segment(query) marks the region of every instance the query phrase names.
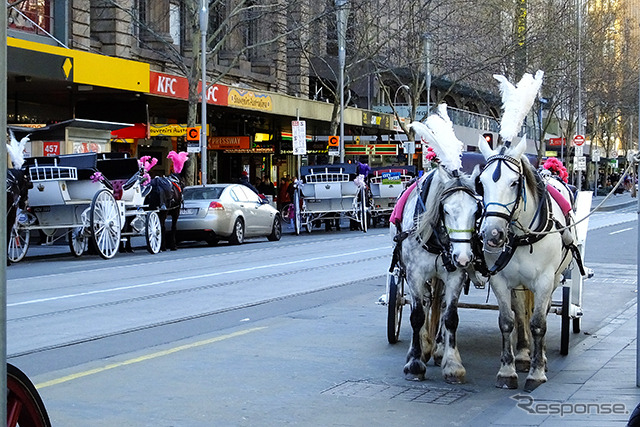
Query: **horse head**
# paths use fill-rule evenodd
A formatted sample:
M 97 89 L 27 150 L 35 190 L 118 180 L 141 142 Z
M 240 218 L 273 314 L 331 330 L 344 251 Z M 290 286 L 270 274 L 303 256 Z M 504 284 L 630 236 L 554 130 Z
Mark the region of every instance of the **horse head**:
M 474 254 L 472 244 L 473 238 L 476 231 L 476 223 L 479 216 L 482 212 L 482 207 L 475 191 L 475 180 L 480 171 L 476 168 L 471 176 L 456 173 L 447 180 L 441 194 L 440 211 L 441 223 L 446 233 L 450 255 L 453 262 L 459 268 L 468 268 L 474 259 Z
M 480 229 L 480 234 L 486 251 L 500 251 L 507 243 L 508 229 L 518 218 L 520 211 L 524 206 L 523 197 L 525 193 L 525 168 L 522 157 L 526 147 L 526 138 L 523 137 L 519 143 L 515 146 L 506 145 L 501 147 L 499 151 L 491 149 L 483 137 L 479 139 L 479 147 L 487 163 L 477 179 L 477 192 L 482 195 L 484 208 Z

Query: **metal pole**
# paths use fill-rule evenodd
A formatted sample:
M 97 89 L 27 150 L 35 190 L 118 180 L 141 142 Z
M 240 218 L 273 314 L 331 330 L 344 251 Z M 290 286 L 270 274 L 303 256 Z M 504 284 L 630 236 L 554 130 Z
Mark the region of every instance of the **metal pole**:
M 206 39 L 208 27 L 208 7 L 207 0 L 202 0 L 202 6 L 199 17 L 201 32 L 201 66 L 202 78 L 201 101 L 201 126 L 202 126 L 200 135 L 201 159 L 201 181 L 202 185 L 206 185 L 207 181 L 207 97 L 207 90 L 206 79 L 207 75 L 206 70 Z
M 430 110 L 430 100 L 431 78 L 430 56 L 431 42 L 431 36 L 428 32 L 423 35 L 423 40 L 424 44 L 423 46 L 425 58 L 425 78 L 427 105 L 427 112 L 431 111 Z
M 340 163 L 344 162 L 344 90 L 344 71 L 346 60 L 345 40 L 346 36 L 346 24 L 345 7 L 347 3 L 347 0 L 335 0 L 335 4 L 337 9 L 338 48 L 339 70 L 339 84 L 340 112 L 339 145 Z
M 577 134 L 582 135 L 582 70 L 581 43 L 582 21 L 582 0 L 577 0 L 578 4 L 577 12 L 578 14 L 578 62 L 577 60 L 578 68 L 578 113 Z M 582 176 L 581 171 L 578 171 L 578 179 L 577 183 L 578 191 L 581 190 L 582 184 Z M 574 160 L 576 157 L 574 154 Z
M 640 304 L 638 304 L 638 295 L 640 295 L 640 268 L 637 268 L 637 290 L 636 295 L 637 317 L 636 340 L 636 344 L 640 338 Z M 636 386 L 640 388 L 640 345 L 636 345 Z M 639 118 L 638 123 L 638 153 L 636 159 L 640 156 L 640 66 L 639 69 L 639 77 L 638 81 L 639 85 L 638 98 L 639 105 L 638 114 Z M 637 261 L 636 259 L 637 267 L 640 262 L 640 227 L 638 231 L 637 256 Z M 636 194 L 638 201 L 637 214 L 638 212 L 638 224 L 640 224 L 640 195 Z M 637 176 L 640 180 L 640 162 L 637 163 Z M 635 181 L 631 184 L 635 185 Z
M 2 390 L 7 390 L 6 351 L 6 322 L 6 260 L 0 263 L 0 364 L 0 377 Z M 0 104 L 2 108 L 0 115 L 0 127 L 3 131 L 5 138 L 1 138 L 5 143 L 0 143 L 0 176 L 6 177 L 7 173 L 7 155 L 6 144 L 7 123 L 6 119 L 7 115 L 7 98 L 6 83 L 0 86 Z M 6 25 L 1 25 L 0 36 L 0 81 L 6 82 L 7 76 L 7 30 Z M 0 253 L 4 254 L 3 258 L 7 256 L 6 215 L 4 215 L 5 223 L 0 229 Z M 6 393 L 0 393 L 0 420 L 7 420 L 7 398 Z M 0 197 L 0 212 L 7 212 L 6 197 Z M 7 23 L 6 7 L 2 7 L 0 13 L 0 22 Z

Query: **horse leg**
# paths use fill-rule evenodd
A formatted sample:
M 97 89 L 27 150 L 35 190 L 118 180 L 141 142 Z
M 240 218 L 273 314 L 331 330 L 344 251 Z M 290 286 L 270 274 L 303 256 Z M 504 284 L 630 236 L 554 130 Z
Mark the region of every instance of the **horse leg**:
M 429 360 L 433 344 L 433 340 L 429 338 L 428 328 L 427 326 L 430 303 L 425 304 L 423 292 L 414 292 L 412 294 L 412 308 L 410 318 L 413 333 L 410 347 L 404 368 L 404 373 L 408 378 L 413 379 L 423 380 L 426 372 L 426 364 Z
M 515 316 L 511 306 L 511 292 L 503 281 L 496 277 L 492 278 L 492 288 L 498 301 L 499 309 L 499 325 L 502 336 L 501 366 L 496 379 L 496 387 L 500 388 L 515 389 L 518 387 L 518 379 L 515 367 L 512 343 L 512 332 L 514 328 Z
M 169 247 L 171 251 L 173 251 L 177 250 L 176 234 L 178 215 L 179 217 L 179 207 L 174 209 L 174 211 L 171 215 L 172 219 L 171 224 L 170 236 L 169 241 Z
M 446 305 L 443 293 L 444 293 L 444 282 L 439 279 L 435 278 L 432 279 L 433 287 L 433 300 L 432 304 L 430 328 L 431 328 L 430 335 L 435 337 L 434 348 L 432 355 L 436 366 L 441 366 L 445 350 L 445 341 L 444 310 L 446 309 Z
M 521 289 L 516 289 L 511 292 L 512 298 L 512 308 L 515 314 L 516 353 L 515 358 L 516 368 L 518 372 L 528 372 L 530 368 L 530 360 L 531 334 L 529 325 L 530 315 L 533 303 L 531 290 Z
M 535 303 L 530 325 L 533 343 L 533 352 L 530 369 L 525 382 L 524 391 L 531 391 L 537 388 L 538 386 L 547 381 L 546 372 L 545 337 L 547 326 L 547 317 L 552 295 L 552 287 L 548 286 L 550 290 L 546 290 L 535 294 Z
M 445 309 L 443 314 L 444 336 L 444 353 L 442 365 L 442 369 L 444 380 L 448 383 L 456 384 L 465 382 L 466 371 L 462 363 L 460 355 L 457 346 L 456 333 L 459 321 L 458 310 L 457 305 L 460 293 L 465 283 L 465 275 L 460 273 L 447 281 L 445 288 Z

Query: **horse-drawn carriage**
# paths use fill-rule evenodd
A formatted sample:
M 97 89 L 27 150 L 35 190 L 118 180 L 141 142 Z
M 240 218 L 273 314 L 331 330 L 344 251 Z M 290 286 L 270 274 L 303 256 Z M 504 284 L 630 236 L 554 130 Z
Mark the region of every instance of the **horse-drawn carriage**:
M 82 153 L 56 156 L 26 158 L 23 166 L 33 185 L 28 194 L 29 210 L 19 212 L 8 246 L 9 261 L 17 262 L 24 258 L 29 246 L 31 231 L 38 230 L 48 245 L 61 238 L 67 237 L 70 250 L 74 256 L 82 256 L 90 240 L 94 250 L 103 258 L 110 259 L 118 252 L 122 239 L 138 235 L 145 235 L 148 252 L 158 253 L 161 245 L 161 226 L 157 211 L 145 210 L 145 189 L 141 184 L 142 179 L 137 159 L 115 154 Z
M 389 167 L 376 167 L 372 169 L 368 179 L 370 192 L 369 205 L 369 216 L 371 220 L 371 224 L 375 226 L 379 222 L 385 225 L 391 215 L 397 200 L 409 181 L 411 181 L 416 174 L 416 166 L 391 166 Z
M 364 179 L 358 179 L 357 168 L 356 164 L 333 164 L 326 165 L 305 166 L 301 168 L 301 176 L 296 185 L 293 202 L 294 208 L 294 222 L 296 235 L 300 234 L 303 227 L 310 233 L 314 224 L 324 220 L 340 220 L 342 216 L 358 223 L 363 232 L 367 231 L 367 200 Z
M 412 340 L 404 370 L 405 374 L 422 379 L 426 371 L 426 363 L 432 356 L 441 367 L 445 381 L 455 383 L 464 382 L 465 370 L 455 345 L 458 320 L 457 309 L 466 306 L 458 301 L 461 291 L 467 291 L 470 280 L 482 288 L 488 280 L 498 303 L 495 307 L 468 306 L 472 308 L 496 308 L 500 310 L 499 320 L 502 345 L 501 367 L 496 378 L 496 387 L 513 389 L 518 387 L 517 371 L 528 371 L 524 389 L 529 392 L 546 381 L 545 331 L 550 306 L 562 316 L 561 353 L 568 353 L 569 325 L 572 318 L 574 332 L 579 332 L 582 313 L 582 280 L 588 275 L 582 263 L 591 198 L 591 192 L 578 192 L 574 204 L 571 189 L 560 181 L 567 171 L 545 164 L 539 172 L 524 153 L 528 143 L 524 136 L 518 144 L 512 144 L 540 87 L 543 75 L 540 71 L 535 78 L 526 74 L 516 88 L 501 76 L 495 77 L 502 82 L 503 104 L 507 106 L 501 122 L 502 145 L 494 151 L 482 137 L 478 143 L 485 164 L 470 175 L 462 175 L 462 143 L 457 140 L 444 105 L 423 124 L 415 122 L 411 125 L 417 133 L 431 144 L 440 158 L 440 167 L 408 189 L 404 214 L 392 213 L 392 228 L 396 227 L 392 265 L 388 276 L 386 301 L 388 305 L 387 337 L 390 343 L 397 342 L 402 308 L 405 302 L 411 302 Z M 562 287 L 562 302 L 555 302 L 551 299 L 555 289 Z M 474 205 L 464 193 L 477 197 L 478 205 Z M 466 176 L 470 177 L 453 185 L 452 190 L 446 188 Z

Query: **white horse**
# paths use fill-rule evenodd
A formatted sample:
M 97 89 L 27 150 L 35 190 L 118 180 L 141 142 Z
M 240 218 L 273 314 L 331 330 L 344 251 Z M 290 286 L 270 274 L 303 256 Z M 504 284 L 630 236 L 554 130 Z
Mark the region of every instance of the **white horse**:
M 415 187 L 410 187 L 399 231 L 393 223 L 390 230 L 396 242 L 394 255 L 405 275 L 411 302 L 410 320 L 413 331 L 411 344 L 404 369 L 405 375 L 424 380 L 427 363 L 432 355 L 436 364 L 441 364 L 444 379 L 450 383 L 463 383 L 466 372 L 457 349 L 456 334 L 458 323 L 457 302 L 464 285 L 469 283 L 469 274 L 475 275 L 472 267 L 474 256 L 471 244 L 481 207 L 475 191 L 475 179 L 480 171 L 476 168 L 472 176 L 463 175 L 458 171 L 451 173 L 441 166 L 420 179 Z M 435 322 L 440 321 L 436 337 L 429 318 L 432 309 Z M 440 307 L 438 301 L 442 301 L 442 316 L 437 318 Z
M 484 211 L 480 227 L 485 260 L 490 270 L 490 283 L 499 305 L 499 325 L 502 335 L 501 367 L 497 375 L 496 386 L 500 388 L 518 388 L 515 362 L 530 366 L 524 389 L 530 391 L 546 381 L 546 360 L 545 349 L 546 317 L 550 308 L 552 293 L 561 281 L 563 272 L 571 262 L 575 230 L 566 226 L 571 223 L 570 216 L 550 195 L 546 181 L 536 172 L 524 154 L 527 140 L 523 137 L 518 145 L 512 147 L 508 142 L 498 151 L 491 149 L 484 139 L 480 138 L 479 147 L 487 162 L 478 179 L 478 192 L 483 195 Z M 534 305 L 529 324 L 533 345 L 533 353 L 530 359 L 526 330 L 519 333 L 518 354 L 514 357 L 511 333 L 517 323 L 514 315 L 523 315 L 522 308 L 513 310 L 518 304 L 511 296 L 523 293 L 511 291 L 524 289 L 532 291 Z M 570 200 L 568 190 L 560 185 L 556 187 L 566 200 Z

